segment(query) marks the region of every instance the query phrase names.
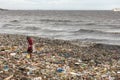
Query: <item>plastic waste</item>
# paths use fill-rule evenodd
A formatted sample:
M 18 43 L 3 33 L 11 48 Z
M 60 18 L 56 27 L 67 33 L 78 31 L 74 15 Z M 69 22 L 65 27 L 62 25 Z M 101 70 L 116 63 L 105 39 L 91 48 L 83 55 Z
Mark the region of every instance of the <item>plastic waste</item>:
M 120 74 L 120 71 L 117 71 L 118 74 Z
M 81 48 L 78 46 L 74 46 L 68 43 L 65 45 L 67 43 L 62 44 L 60 41 L 60 45 L 48 40 L 48 41 L 45 40 L 41 41 L 41 38 L 39 41 L 41 45 L 42 43 L 44 47 L 42 49 L 41 47 L 38 43 L 37 46 L 37 51 L 40 53 L 35 52 L 32 54 L 33 58 L 31 59 L 25 59 L 27 58 L 25 57 L 30 58 L 28 53 L 26 51 L 26 44 L 24 43 L 26 39 L 22 42 L 23 38 L 19 39 L 18 38 L 17 41 L 11 40 L 13 41 L 10 41 L 11 37 L 8 41 L 13 42 L 10 46 L 6 45 L 9 47 L 4 46 L 4 49 L 0 48 L 1 52 L 0 53 L 0 80 L 8 79 L 14 80 L 120 80 L 116 78 L 120 76 L 120 60 L 112 59 L 112 56 L 113 56 L 119 53 L 120 52 L 112 54 L 110 50 L 108 49 L 109 50 L 99 49 L 102 47 L 96 48 L 93 46 L 94 47 L 89 47 L 89 46 Z M 12 79 L 10 77 L 13 73 L 14 75 L 12 78 Z M 11 47 L 15 44 L 16 47 Z M 83 56 L 81 55 L 87 55 L 85 56 L 81 57 Z M 9 56 L 13 56 L 14 57 L 9 57 Z M 10 72 L 5 72 L 5 71 L 9 71 Z M 4 44 L 3 42 L 0 44 Z M 109 57 L 111 59 L 109 61 Z M 110 66 L 110 62 L 111 61 L 111 64 Z M 15 38 L 12 39 L 14 39 L 17 40 Z M 18 44 L 19 46 L 19 47 L 17 46 Z M 36 49 L 36 44 L 35 47 Z M 38 54 L 41 53 L 43 54 Z M 81 59 L 84 58 L 86 59 Z M 98 65 L 95 64 L 97 63 Z
M 17 54 L 15 53 L 10 53 L 11 56 L 15 56 Z
M 87 65 L 86 64 L 82 64 L 82 67 L 86 67 Z
M 115 78 L 110 76 L 109 75 L 109 80 L 115 80 Z
M 21 54 L 23 55 L 21 56 L 26 57 L 28 53 L 26 52 L 25 52 Z
M 76 76 L 81 76 L 83 74 L 72 72 L 69 73 Z
M 12 75 L 8 77 L 3 80 L 9 80 L 14 76 Z
M 57 68 L 57 72 L 61 72 L 60 73 L 64 71 L 64 69 L 62 68 Z
M 33 78 L 30 80 L 42 80 L 42 78 L 40 77 L 35 77 L 37 78 Z
M 83 61 L 79 59 L 78 62 L 81 63 Z
M 3 71 L 0 71 L 0 73 L 3 73 Z
M 0 65 L 1 64 L 4 62 L 0 61 Z
M 32 69 L 31 71 L 30 69 L 27 73 L 27 75 L 29 75 L 33 73 Z
M 75 65 L 79 65 L 81 63 L 77 62 L 76 61 Z
M 30 58 L 30 54 L 28 54 L 25 56 L 29 59 Z
M 9 69 L 8 65 L 5 65 L 4 67 L 4 71 L 8 71 Z

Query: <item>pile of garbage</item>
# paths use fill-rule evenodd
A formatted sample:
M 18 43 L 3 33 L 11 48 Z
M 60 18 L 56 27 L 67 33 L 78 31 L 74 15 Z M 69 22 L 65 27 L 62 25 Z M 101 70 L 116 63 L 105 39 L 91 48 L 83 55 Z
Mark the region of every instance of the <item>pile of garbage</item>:
M 35 50 L 33 54 L 32 53 L 32 57 L 30 60 L 29 54 L 26 52 L 27 48 L 27 43 L 24 36 L 15 37 L 15 34 L 14 36 L 10 35 L 9 36 L 5 35 L 2 35 L 2 39 L 7 37 L 8 39 L 10 36 L 10 40 L 9 38 L 8 41 L 1 43 L 0 48 L 0 80 L 119 80 L 120 78 L 120 52 L 117 51 L 119 47 L 114 47 L 112 48 L 108 46 L 107 47 L 102 45 L 94 45 L 87 47 L 83 47 L 70 43 L 70 41 L 52 40 L 40 38 L 34 38 L 35 40 L 34 45 Z M 20 43 L 18 42 L 19 40 L 20 42 Z M 13 41 L 15 42 L 10 42 Z M 8 44 L 10 45 L 5 45 Z

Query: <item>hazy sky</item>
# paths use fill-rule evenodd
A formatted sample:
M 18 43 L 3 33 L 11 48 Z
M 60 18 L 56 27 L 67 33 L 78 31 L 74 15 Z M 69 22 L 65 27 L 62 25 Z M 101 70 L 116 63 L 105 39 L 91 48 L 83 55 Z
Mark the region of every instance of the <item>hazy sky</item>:
M 58 10 L 91 10 L 91 9 L 93 10 L 98 9 L 96 10 L 103 9 L 109 9 L 111 10 L 113 8 L 120 8 L 120 0 L 0 0 L 0 8 L 13 9 L 40 9 L 45 10 L 43 9 L 47 10 L 45 9 L 49 10 L 47 9 Z

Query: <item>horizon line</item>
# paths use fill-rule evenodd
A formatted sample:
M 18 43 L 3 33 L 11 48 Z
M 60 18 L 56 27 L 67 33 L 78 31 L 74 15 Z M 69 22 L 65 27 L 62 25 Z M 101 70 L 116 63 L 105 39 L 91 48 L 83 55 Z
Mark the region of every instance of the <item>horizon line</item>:
M 84 10 L 84 11 L 94 11 L 94 10 L 110 10 L 110 9 L 3 9 L 3 10 L 42 10 L 42 11 L 47 11 L 48 10 L 48 11 L 71 11 L 72 10 L 72 11 L 80 11 L 80 10 Z M 111 10 L 112 10 L 112 9 Z
M 0 8 L 2 10 L 113 10 L 115 8 L 111 9 L 12 9 Z

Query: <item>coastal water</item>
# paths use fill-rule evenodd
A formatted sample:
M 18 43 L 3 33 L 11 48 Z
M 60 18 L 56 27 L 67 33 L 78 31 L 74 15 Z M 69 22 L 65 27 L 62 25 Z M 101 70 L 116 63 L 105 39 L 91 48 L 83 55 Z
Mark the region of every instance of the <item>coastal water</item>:
M 10 10 L 8 11 L 0 11 L 0 33 L 16 34 L 29 35 L 41 37 L 45 37 L 53 39 L 73 40 L 77 40 L 93 42 L 99 43 L 114 44 L 120 45 L 120 12 L 106 11 L 99 10 L 89 11 L 51 11 L 33 10 L 27 10 L 29 11 L 21 10 Z

